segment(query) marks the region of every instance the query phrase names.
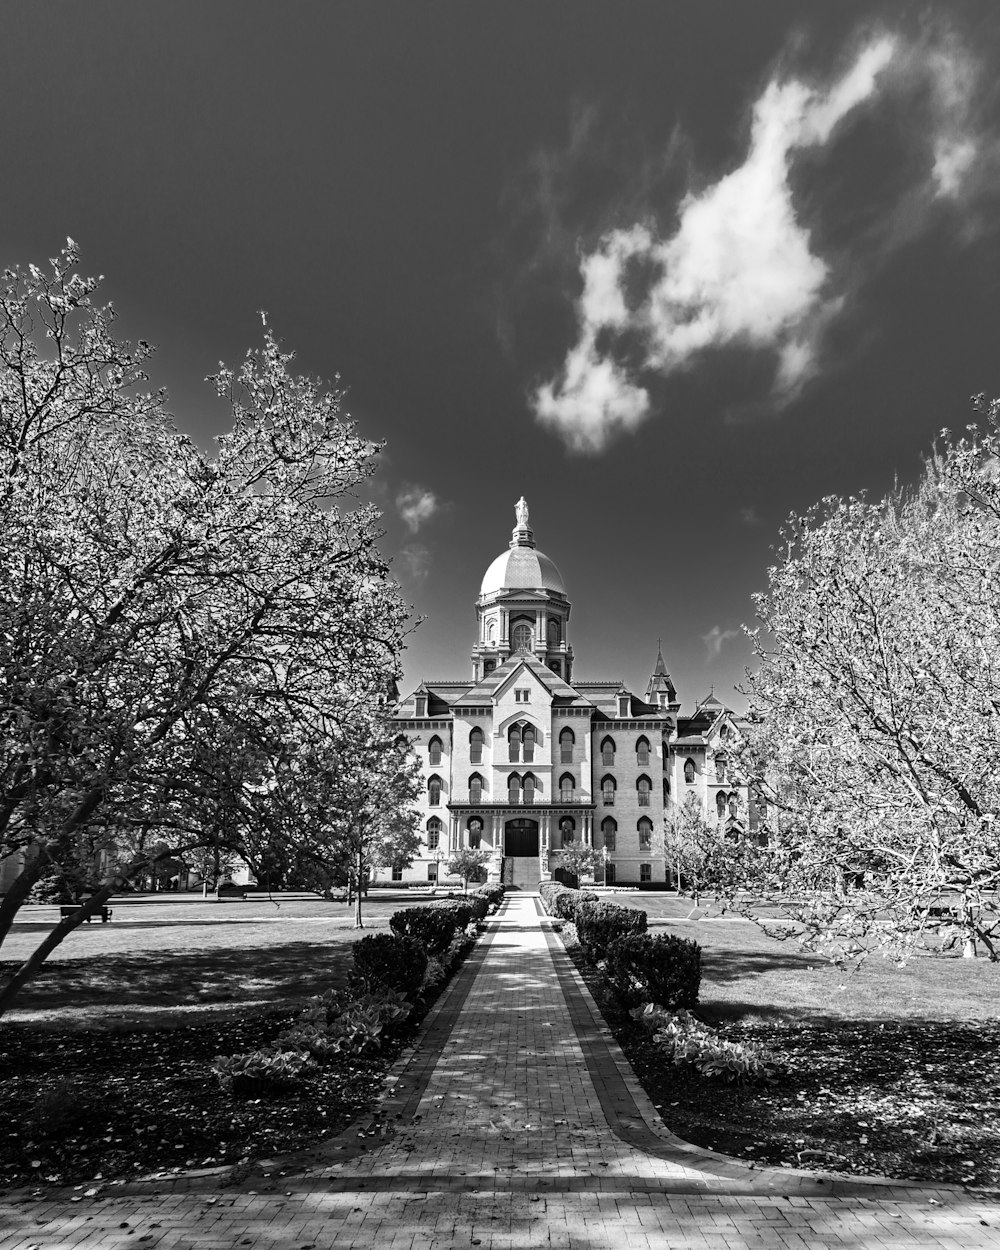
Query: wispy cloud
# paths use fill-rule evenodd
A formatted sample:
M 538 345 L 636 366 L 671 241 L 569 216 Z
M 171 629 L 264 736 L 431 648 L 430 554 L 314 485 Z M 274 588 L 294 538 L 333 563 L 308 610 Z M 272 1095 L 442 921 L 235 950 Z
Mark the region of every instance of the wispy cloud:
M 746 526 L 751 527 L 759 527 L 764 524 L 763 520 L 759 515 L 754 506 L 745 506 L 738 509 L 738 516 L 741 523 Z
M 399 551 L 397 558 L 402 568 L 403 573 L 410 581 L 421 581 L 425 579 L 429 572 L 432 560 L 431 553 L 427 547 L 418 543 L 410 543 Z
M 441 503 L 433 491 L 417 485 L 407 485 L 396 496 L 396 506 L 401 518 L 411 532 L 415 534 L 440 511 Z
M 701 636 L 706 646 L 707 660 L 711 662 L 718 658 L 724 646 L 730 641 L 741 636 L 738 629 L 723 629 L 716 624 L 707 634 Z
M 582 290 L 575 304 L 577 335 L 558 373 L 537 387 L 531 398 L 538 421 L 557 432 L 575 453 L 600 453 L 616 436 L 638 428 L 653 413 L 650 382 L 690 368 L 710 350 L 737 348 L 766 354 L 773 366 L 770 407 L 788 405 L 820 369 L 826 328 L 842 312 L 853 283 L 863 280 L 856 256 L 821 256 L 794 192 L 797 162 L 833 150 L 844 122 L 890 93 L 919 99 L 921 119 L 907 136 L 909 155 L 923 153 L 903 195 L 911 228 L 923 229 L 934 202 L 960 203 L 971 194 L 987 144 L 975 120 L 976 64 L 955 38 L 938 36 L 932 48 L 886 32 L 863 39 L 845 72 L 820 86 L 798 77 L 773 75 L 753 105 L 743 161 L 720 177 L 681 196 L 672 233 L 663 237 L 649 218 L 604 232 L 578 259 Z M 822 191 L 812 195 L 809 212 L 822 216 Z M 887 246 L 892 210 L 886 208 L 882 247 Z M 988 168 L 997 169 L 995 143 Z

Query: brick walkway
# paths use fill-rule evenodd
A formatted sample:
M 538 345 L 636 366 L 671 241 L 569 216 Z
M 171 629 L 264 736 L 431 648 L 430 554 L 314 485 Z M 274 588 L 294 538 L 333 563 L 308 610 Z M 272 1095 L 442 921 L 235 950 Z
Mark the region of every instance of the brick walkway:
M 441 1001 L 414 1053 L 398 1069 L 379 1116 L 308 1157 L 263 1169 L 237 1188 L 222 1188 L 216 1173 L 113 1187 L 102 1201 L 71 1202 L 65 1192 L 0 1208 L 0 1250 L 58 1247 L 269 1248 L 342 1247 L 605 1247 L 615 1245 L 733 1250 L 739 1247 L 1000 1247 L 1000 1205 L 950 1189 L 828 1179 L 782 1170 L 758 1169 L 684 1145 L 662 1127 L 558 942 L 546 929 L 533 896 L 514 895 Z

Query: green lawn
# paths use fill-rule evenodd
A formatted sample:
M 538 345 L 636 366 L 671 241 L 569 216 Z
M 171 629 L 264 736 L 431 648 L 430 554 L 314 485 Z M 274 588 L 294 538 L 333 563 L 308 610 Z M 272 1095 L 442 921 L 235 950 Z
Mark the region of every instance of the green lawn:
M 289 1002 L 342 984 L 351 966 L 350 945 L 364 934 L 353 928 L 353 908 L 314 899 L 220 903 L 209 901 L 114 900 L 112 923 L 79 926 L 56 950 L 7 1016 L 11 1020 L 44 1020 L 64 1026 L 71 1021 L 89 1027 L 115 1027 L 124 1024 L 191 1023 L 194 1016 L 249 1004 Z M 57 907 L 26 907 L 0 953 L 0 978 L 18 967 L 58 919 Z M 386 931 L 392 912 L 429 900 L 425 897 L 384 900 L 374 895 L 363 903 L 364 932 Z
M 652 932 L 668 932 L 697 941 L 703 950 L 703 972 L 699 1012 L 714 1019 L 755 1017 L 763 1022 L 783 1020 L 817 1024 L 835 1020 L 983 1020 L 997 1017 L 1000 998 L 1000 964 L 948 956 L 916 956 L 902 969 L 873 954 L 858 971 L 840 969 L 804 951 L 793 938 L 781 941 L 767 937 L 753 921 L 713 916 L 711 908 L 701 907 L 695 920 L 682 919 L 692 911 L 692 901 L 667 893 L 610 895 L 610 901 L 647 911 Z

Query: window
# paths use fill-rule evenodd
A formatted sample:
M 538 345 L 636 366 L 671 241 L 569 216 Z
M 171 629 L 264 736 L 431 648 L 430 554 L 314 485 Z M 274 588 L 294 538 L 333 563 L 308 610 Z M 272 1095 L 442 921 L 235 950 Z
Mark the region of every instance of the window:
M 524 775 L 523 784 L 523 803 L 528 804 L 533 803 L 534 799 L 534 795 L 537 783 L 533 775 L 529 773 Z
M 483 778 L 478 773 L 472 775 L 469 782 L 470 802 L 474 804 L 478 804 L 482 802 Z
M 439 737 L 435 736 L 430 739 L 428 746 L 428 763 L 432 766 L 440 766 L 442 759 L 442 743 Z
M 474 850 L 479 849 L 481 845 L 483 825 L 481 820 L 474 818 L 468 822 L 468 842 L 469 848 Z
M 559 735 L 560 757 L 560 763 L 572 763 L 575 739 L 572 729 L 567 727 L 561 730 Z
M 514 626 L 512 637 L 513 649 L 516 652 L 525 652 L 531 649 L 532 635 L 531 627 L 527 623 L 521 622 Z
M 727 797 L 725 791 L 719 791 L 716 796 L 717 814 L 720 819 L 726 815 L 726 805 Z
M 559 781 L 560 797 L 560 802 L 565 803 L 569 803 L 574 801 L 575 786 L 575 779 L 571 774 L 567 773 L 562 775 Z
M 470 732 L 470 761 L 473 765 L 482 763 L 484 736 L 483 731 L 477 727 Z
M 513 725 L 508 733 L 509 757 L 510 762 L 516 762 L 520 759 L 521 731 L 519 725 Z
M 508 802 L 511 804 L 517 804 L 520 800 L 520 795 L 521 783 L 518 774 L 511 774 L 508 779 Z
M 684 773 L 685 781 L 688 785 L 694 783 L 696 774 L 696 768 L 693 759 L 689 758 L 685 761 L 684 768 Z
M 650 863 L 640 863 L 640 882 L 650 882 L 652 878 L 651 865 Z
M 491 618 L 488 623 L 487 628 L 487 641 L 491 644 L 495 643 L 496 629 L 496 624 L 495 620 Z
M 615 872 L 615 865 L 609 861 L 605 867 L 605 882 L 609 885 L 613 885 L 616 879 Z
M 575 835 L 575 823 L 572 818 L 567 817 L 560 820 L 559 825 L 561 846 L 566 847 L 574 841 Z
M 728 804 L 730 818 L 736 819 L 738 812 L 738 797 L 736 793 L 731 793 L 729 797 Z
M 606 766 L 613 765 L 615 760 L 615 744 L 613 738 L 607 737 L 601 743 L 601 748 L 602 763 Z
M 440 777 L 433 776 L 428 779 L 428 793 L 430 806 L 439 806 L 441 801 L 442 783 Z
M 637 764 L 640 766 L 648 766 L 650 757 L 650 742 L 643 736 L 638 739 L 636 745 L 636 750 Z
M 601 824 L 601 834 L 605 849 L 612 852 L 616 850 L 616 841 L 617 825 L 615 820 L 610 817 L 605 817 Z
M 637 793 L 638 805 L 643 806 L 651 806 L 651 782 L 648 776 L 640 776 L 637 781 Z
M 483 668 L 483 673 L 484 677 L 492 673 L 496 667 L 496 662 L 492 660 L 485 660 Z
M 670 797 L 670 784 L 669 779 L 665 776 L 663 779 L 662 790 L 663 788 L 663 801 L 665 809 L 669 805 Z
M 560 641 L 560 625 L 558 620 L 554 619 L 549 619 L 547 627 L 548 642 L 550 646 L 557 646 Z
M 726 781 L 727 758 L 723 755 L 718 755 L 715 761 L 717 781 L 721 784 Z
M 525 762 L 532 762 L 533 758 L 535 743 L 535 729 L 529 725 L 524 727 L 522 734 L 523 758 Z
M 641 818 L 638 822 L 637 826 L 639 835 L 639 847 L 641 851 L 650 851 L 652 848 L 652 822 L 647 818 Z
M 436 851 L 439 847 L 442 828 L 442 822 L 436 817 L 428 821 L 427 826 L 427 846 L 429 851 Z
M 515 702 L 522 703 L 528 703 L 530 699 L 529 689 L 515 688 L 514 694 L 515 696 Z
M 619 707 L 619 717 L 626 718 L 629 716 L 630 708 L 630 696 L 626 694 L 627 695 L 619 695 L 618 699 Z
M 432 862 L 427 865 L 427 878 L 428 882 L 437 882 L 437 874 L 438 866 L 436 862 Z
M 401 882 L 403 879 L 403 870 L 399 867 L 393 867 L 391 870 L 391 880 L 394 882 Z
M 616 787 L 614 779 L 609 776 L 603 779 L 601 785 L 603 806 L 609 806 L 614 805 L 615 799 L 615 791 Z

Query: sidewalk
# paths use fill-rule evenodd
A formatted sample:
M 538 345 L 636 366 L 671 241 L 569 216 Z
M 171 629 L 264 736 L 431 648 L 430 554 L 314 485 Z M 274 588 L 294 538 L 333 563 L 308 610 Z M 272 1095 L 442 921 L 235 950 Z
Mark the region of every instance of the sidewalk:
M 1000 1247 L 1000 1206 L 951 1189 L 835 1180 L 782 1170 L 759 1169 L 684 1145 L 663 1128 L 558 942 L 543 924 L 535 897 L 513 895 L 437 1007 L 419 1046 L 396 1070 L 395 1083 L 378 1116 L 300 1162 L 262 1170 L 237 1188 L 221 1188 L 217 1174 L 128 1185 L 103 1201 L 71 1202 L 65 1191 L 19 1205 L 0 1205 L 0 1250 L 60 1247 L 269 1248 L 484 1246 L 489 1247 L 660 1247 L 735 1250 L 739 1247 Z

